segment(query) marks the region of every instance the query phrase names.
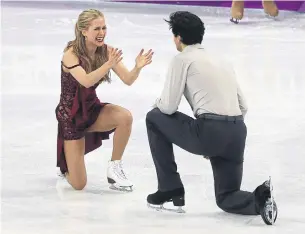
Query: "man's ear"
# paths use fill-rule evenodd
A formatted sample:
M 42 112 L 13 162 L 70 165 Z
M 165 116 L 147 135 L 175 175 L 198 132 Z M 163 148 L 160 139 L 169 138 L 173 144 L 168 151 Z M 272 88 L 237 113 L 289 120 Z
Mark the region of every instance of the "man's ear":
M 182 43 L 182 39 L 180 35 L 177 36 L 178 41 Z

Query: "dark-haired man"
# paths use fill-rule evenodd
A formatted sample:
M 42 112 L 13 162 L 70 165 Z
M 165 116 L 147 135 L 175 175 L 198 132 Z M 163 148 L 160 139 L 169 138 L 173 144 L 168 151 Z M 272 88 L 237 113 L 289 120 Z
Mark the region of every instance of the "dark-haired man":
M 208 156 L 213 170 L 216 202 L 218 207 L 227 212 L 246 215 L 257 215 L 261 214 L 266 224 L 273 224 L 276 219 L 277 212 L 275 202 L 271 197 L 270 180 L 263 183 L 252 192 L 240 190 L 243 170 L 244 152 L 247 129 L 244 121 L 244 117 L 247 111 L 247 107 L 244 96 L 239 87 L 233 70 L 231 66 L 205 51 L 201 45 L 205 31 L 204 24 L 199 17 L 189 12 L 182 11 L 171 13 L 168 23 L 173 34 L 176 47 L 181 53 L 174 57 L 169 67 L 164 88 L 160 98 L 155 102 L 156 107 L 147 114 L 146 121 L 149 143 L 158 179 L 158 192 L 148 195 L 147 202 L 152 205 L 162 206 L 165 202 L 172 201 L 175 206 L 181 207 L 185 205 L 184 197 L 185 193 L 183 185 L 178 172 L 173 152 L 173 143 L 185 150 L 194 154 Z M 183 94 L 192 108 L 195 119 L 177 111 Z M 269 212 L 270 207 L 274 207 L 273 212 Z

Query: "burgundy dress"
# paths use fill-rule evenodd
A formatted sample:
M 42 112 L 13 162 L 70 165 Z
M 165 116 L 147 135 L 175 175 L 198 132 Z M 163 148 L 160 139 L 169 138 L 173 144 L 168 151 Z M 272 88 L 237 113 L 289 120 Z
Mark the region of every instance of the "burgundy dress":
M 57 165 L 63 174 L 68 171 L 64 149 L 64 140 L 76 140 L 85 137 L 85 154 L 86 154 L 96 149 L 102 145 L 102 140 L 109 139 L 109 135 L 114 131 L 114 129 L 108 132 L 86 132 L 86 129 L 92 125 L 97 119 L 101 110 L 107 103 L 101 103 L 96 94 L 96 89 L 99 85 L 98 83 L 89 88 L 82 87 L 78 82 L 70 73 L 66 73 L 63 69 L 63 64 L 62 62 L 61 71 L 61 91 L 60 100 L 55 112 L 58 123 L 57 150 Z M 81 62 L 73 67 L 66 67 L 70 69 L 77 66 L 82 66 Z

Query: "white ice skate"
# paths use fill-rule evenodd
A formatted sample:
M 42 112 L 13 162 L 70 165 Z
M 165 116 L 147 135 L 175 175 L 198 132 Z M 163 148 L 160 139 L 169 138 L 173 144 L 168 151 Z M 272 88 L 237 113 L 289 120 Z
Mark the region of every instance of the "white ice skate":
M 111 184 L 110 189 L 118 190 L 123 191 L 132 191 L 133 184 L 127 178 L 125 173 L 123 169 L 123 165 L 121 160 L 116 160 L 114 161 L 109 161 L 109 163 L 107 171 L 107 175 L 108 183 Z
M 66 174 L 63 174 L 59 169 L 57 172 L 57 176 L 58 176 L 63 179 L 66 179 Z

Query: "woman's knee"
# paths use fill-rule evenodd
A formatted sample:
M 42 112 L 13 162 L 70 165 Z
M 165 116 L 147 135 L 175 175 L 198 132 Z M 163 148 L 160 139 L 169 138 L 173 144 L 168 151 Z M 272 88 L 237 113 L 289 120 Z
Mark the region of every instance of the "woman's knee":
M 71 184 L 72 187 L 76 190 L 83 190 L 86 185 L 86 182 L 80 182 L 82 183 Z
M 67 163 L 68 171 L 66 175 L 66 177 L 69 183 L 73 188 L 77 190 L 81 190 L 86 186 L 87 180 L 86 170 L 84 161 L 85 147 L 85 138 L 80 138 L 82 139 L 64 141 L 64 145 L 65 157 Z
M 85 188 L 83 187 L 85 187 L 87 183 L 87 179 L 86 177 L 80 178 L 72 177 L 69 175 L 68 181 L 72 187 L 76 190 L 81 190 Z
M 128 110 L 124 108 L 120 108 L 120 109 L 117 115 L 118 123 L 118 125 L 131 126 L 133 122 L 133 118 L 132 113 Z

